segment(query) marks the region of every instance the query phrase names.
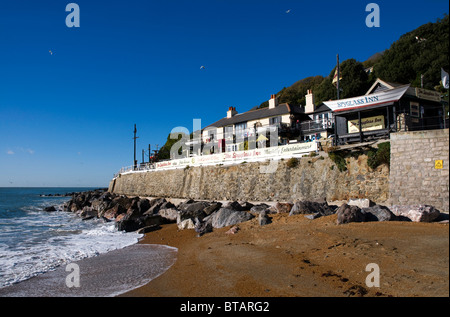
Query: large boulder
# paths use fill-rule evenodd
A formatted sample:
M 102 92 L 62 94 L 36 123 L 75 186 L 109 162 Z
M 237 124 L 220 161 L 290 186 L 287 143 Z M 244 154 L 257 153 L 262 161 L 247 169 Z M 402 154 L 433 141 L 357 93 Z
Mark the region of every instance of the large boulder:
M 129 232 L 138 230 L 145 227 L 154 226 L 159 225 L 163 223 L 163 218 L 159 215 L 151 215 L 137 216 L 132 214 L 123 214 L 119 215 L 116 219 L 116 226 L 119 231 L 124 231 Z
M 108 220 L 114 220 L 118 215 L 126 212 L 127 210 L 120 204 L 116 204 L 111 208 L 105 211 L 102 216 Z
M 267 214 L 267 210 L 271 207 L 270 206 L 264 203 L 260 203 L 262 204 L 253 205 L 255 206 L 251 207 L 250 212 L 260 214 L 258 213 L 266 212 Z
M 196 232 L 197 232 L 199 237 L 209 232 L 213 232 L 213 228 L 211 222 L 206 221 L 204 222 L 197 219 L 195 219 L 195 223 L 194 228 Z
M 211 204 L 203 209 L 203 211 L 207 216 L 220 209 L 222 205 L 222 203 L 218 202 L 211 202 Z
M 390 207 L 390 210 L 397 216 L 401 218 L 405 218 L 410 220 L 414 222 L 431 222 L 435 220 L 439 217 L 440 213 L 441 212 L 434 207 L 429 205 L 405 205 L 403 206 L 395 205 Z
M 387 207 L 379 205 L 375 205 L 375 206 L 364 208 L 362 208 L 362 211 L 365 215 L 365 221 L 393 221 L 398 220 L 397 216 L 392 213 Z
M 86 220 L 94 218 L 98 216 L 98 212 L 93 207 L 85 206 L 80 214 L 80 218 L 81 216 L 82 220 Z
M 179 207 L 180 210 L 188 213 L 192 213 L 203 212 L 203 210 L 209 206 L 211 204 L 205 201 L 197 201 L 199 202 L 195 202 L 188 204 L 186 204 L 181 207 Z
M 243 211 L 239 211 L 226 208 L 221 208 L 203 220 L 210 221 L 214 228 L 220 228 L 236 224 L 250 220 L 255 217 L 251 213 Z
M 156 198 L 149 201 L 149 208 L 145 211 L 143 213 L 144 215 L 148 215 L 157 214 L 164 204 L 165 203 L 167 202 L 165 198 Z
M 277 213 L 290 213 L 291 210 L 293 206 L 293 204 L 289 203 L 281 203 L 277 202 L 277 204 L 275 206 Z
M 326 216 L 334 214 L 334 208 L 330 206 L 329 206 L 327 202 L 303 201 L 296 201 L 293 206 L 289 214 L 290 216 L 298 214 L 317 214 L 317 213 L 321 216 Z
M 346 204 L 344 204 L 340 206 L 336 212 L 337 214 L 337 224 L 344 224 L 352 222 L 364 222 L 365 220 L 365 215 L 358 206 L 350 206 Z
M 177 209 L 173 208 L 163 208 L 165 209 L 160 209 L 159 212 L 158 212 L 161 217 L 165 219 L 169 222 L 176 222 L 177 220 L 178 215 L 179 211 Z
M 272 222 L 271 218 L 267 215 L 267 211 L 262 211 L 264 212 L 259 213 L 258 218 L 258 222 L 260 226 L 263 226 L 271 223 Z
M 374 206 L 374 203 L 368 199 L 349 199 L 347 204 L 351 206 L 357 206 L 362 209 L 362 208 L 366 208 Z
M 179 230 L 191 229 L 195 229 L 194 219 L 189 218 L 178 222 L 177 220 L 177 225 Z
M 228 203 L 223 207 L 225 208 L 237 211 L 243 211 L 244 209 L 240 203 L 236 201 L 233 201 Z

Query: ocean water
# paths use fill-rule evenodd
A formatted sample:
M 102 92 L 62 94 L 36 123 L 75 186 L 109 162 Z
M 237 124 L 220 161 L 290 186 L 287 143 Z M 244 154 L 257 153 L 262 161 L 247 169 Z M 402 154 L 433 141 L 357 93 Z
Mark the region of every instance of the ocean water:
M 62 211 L 62 205 L 72 197 L 44 197 L 40 195 L 61 194 L 90 190 L 92 188 L 0 188 L 0 296 L 109 296 L 116 295 L 139 286 L 162 273 L 172 265 L 176 257 L 176 249 L 162 246 L 136 246 L 142 234 L 119 232 L 113 223 L 99 219 L 83 220 L 72 213 Z M 79 263 L 81 268 L 80 273 L 83 287 L 77 288 L 76 292 L 65 287 L 65 276 L 69 274 L 63 269 L 72 262 Z M 43 208 L 54 205 L 59 210 L 54 212 L 45 212 Z M 40 291 L 34 294 L 29 286 L 38 283 Z M 122 276 L 114 285 L 114 276 Z M 138 258 L 145 258 L 145 266 L 140 262 Z M 111 270 L 111 263 L 116 266 Z

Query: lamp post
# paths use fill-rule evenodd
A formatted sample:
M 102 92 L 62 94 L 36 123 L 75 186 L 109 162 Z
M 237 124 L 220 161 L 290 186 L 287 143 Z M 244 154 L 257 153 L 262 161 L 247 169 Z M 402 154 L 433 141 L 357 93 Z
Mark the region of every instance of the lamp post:
M 134 138 L 133 136 L 134 142 L 134 157 L 133 166 L 133 170 L 136 170 L 137 168 L 136 151 L 136 139 L 140 137 L 136 137 L 137 130 L 136 128 L 136 124 L 134 124 Z

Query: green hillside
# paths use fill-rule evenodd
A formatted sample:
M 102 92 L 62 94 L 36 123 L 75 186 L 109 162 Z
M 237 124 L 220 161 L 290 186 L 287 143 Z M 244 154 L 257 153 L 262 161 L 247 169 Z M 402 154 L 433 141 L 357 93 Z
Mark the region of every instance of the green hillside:
M 410 83 L 414 87 L 420 87 L 422 74 L 424 88 L 446 92 L 440 83 L 441 68 L 449 72 L 449 17 L 447 13 L 443 19 L 438 19 L 436 23 L 429 23 L 403 35 L 400 39 L 393 43 L 389 49 L 382 52 L 376 53 L 364 62 L 359 62 L 354 59 L 349 59 L 340 63 L 341 78 L 340 85 L 341 91 L 340 98 L 347 98 L 364 94 L 377 78 L 390 82 L 406 84 Z M 316 103 L 336 98 L 336 87 L 331 83 L 335 72 L 335 67 L 327 77 L 320 76 L 310 77 L 300 80 L 289 87 L 284 88 L 276 94 L 281 103 L 305 104 L 305 95 L 308 89 L 312 89 L 315 95 Z M 268 101 L 263 103 L 258 107 L 268 107 Z M 374 67 L 371 73 L 365 72 L 368 67 Z

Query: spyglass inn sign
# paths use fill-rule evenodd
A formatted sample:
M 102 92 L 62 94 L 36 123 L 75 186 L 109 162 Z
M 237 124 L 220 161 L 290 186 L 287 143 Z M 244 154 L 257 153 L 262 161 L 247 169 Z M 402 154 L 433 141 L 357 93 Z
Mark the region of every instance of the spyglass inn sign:
M 337 112 L 342 111 L 346 111 L 361 108 L 387 105 L 395 102 L 399 100 L 409 88 L 409 84 L 401 87 L 389 90 L 384 91 L 377 93 L 364 96 L 339 100 L 329 101 L 323 103 L 327 106 L 333 111 Z

